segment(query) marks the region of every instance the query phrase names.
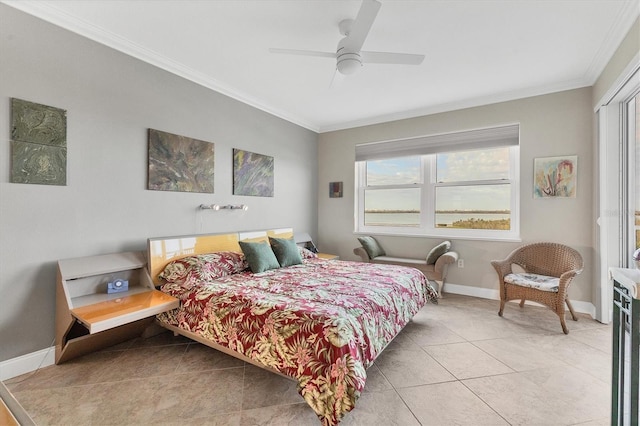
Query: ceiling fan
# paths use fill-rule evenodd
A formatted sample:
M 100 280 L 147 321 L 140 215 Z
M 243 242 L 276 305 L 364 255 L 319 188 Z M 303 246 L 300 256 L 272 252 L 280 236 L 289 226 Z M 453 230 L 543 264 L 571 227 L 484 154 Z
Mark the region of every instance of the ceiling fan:
M 336 59 L 336 70 L 343 75 L 353 74 L 362 67 L 364 63 L 397 64 L 406 65 L 420 65 L 426 56 L 417 54 L 382 52 L 360 51 L 363 45 L 381 6 L 380 2 L 376 0 L 363 0 L 356 19 L 344 19 L 339 24 L 339 31 L 345 37 L 340 40 L 335 53 L 329 52 L 289 49 L 271 48 L 269 52 L 276 53 L 309 56 L 326 57 Z

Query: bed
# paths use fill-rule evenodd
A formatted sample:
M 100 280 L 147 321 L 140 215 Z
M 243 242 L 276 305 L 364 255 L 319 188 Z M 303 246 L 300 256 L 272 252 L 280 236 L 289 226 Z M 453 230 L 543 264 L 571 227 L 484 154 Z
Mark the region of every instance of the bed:
M 294 235 L 290 228 L 255 232 L 148 239 L 149 272 L 153 281 L 161 290 L 178 298 L 181 307 L 156 316 L 163 327 L 253 364 L 295 380 L 300 394 L 325 425 L 336 425 L 345 413 L 352 410 L 366 382 L 366 370 L 381 352 L 424 305 L 437 300 L 437 293 L 418 269 L 399 266 L 321 259 L 306 249 L 298 248 L 301 262 L 254 273 L 255 260 L 248 251 L 245 257 L 240 246 L 267 244 L 286 240 Z

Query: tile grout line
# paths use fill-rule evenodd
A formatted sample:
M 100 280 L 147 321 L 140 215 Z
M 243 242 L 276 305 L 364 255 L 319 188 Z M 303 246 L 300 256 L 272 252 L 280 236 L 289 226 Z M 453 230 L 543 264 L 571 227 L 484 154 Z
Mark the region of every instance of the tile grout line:
M 484 404 L 499 417 L 504 420 L 506 424 L 511 425 L 513 424 L 509 422 L 509 421 L 490 404 L 484 399 L 470 388 L 463 382 L 465 381 L 460 381 L 461 384 L 474 395 Z M 512 374 L 514 373 L 510 373 L 508 374 Z
M 518 371 L 513 368 L 490 353 L 486 350 L 479 346 L 482 342 L 497 341 L 508 339 L 510 337 L 498 337 L 475 340 L 469 340 L 474 338 L 469 332 L 465 333 L 471 337 L 469 338 L 465 338 L 447 327 L 445 327 L 448 331 L 459 337 L 462 340 L 459 342 L 443 343 L 432 345 L 419 345 L 416 340 L 419 339 L 428 341 L 430 336 L 429 332 L 431 327 L 426 327 L 423 323 L 416 328 L 416 334 L 404 333 L 407 338 L 407 343 L 417 346 L 419 351 L 428 356 L 436 363 L 432 367 L 440 366 L 445 371 L 451 375 L 452 379 L 450 380 L 439 381 L 432 383 L 418 385 L 405 387 L 396 387 L 389 379 L 383 370 L 374 362 L 372 367 L 377 369 L 381 376 L 388 384 L 389 388 L 380 391 L 376 390 L 371 392 L 381 393 L 392 389 L 396 396 L 400 398 L 403 403 L 396 406 L 401 410 L 408 409 L 411 414 L 411 417 L 407 415 L 407 419 L 408 421 L 412 416 L 418 424 L 428 424 L 429 422 L 424 420 L 420 421 L 421 406 L 416 406 L 416 412 L 414 412 L 408 404 L 407 401 L 411 401 L 412 392 L 418 392 L 416 391 L 406 390 L 413 388 L 427 388 L 425 392 L 429 392 L 428 388 L 432 386 L 436 386 L 440 384 L 459 382 L 473 395 L 478 399 L 478 403 L 489 407 L 489 411 L 496 415 L 495 421 L 501 419 L 507 424 L 511 423 L 507 421 L 505 416 L 509 416 L 509 411 L 505 411 L 505 415 L 502 415 L 496 410 L 500 408 L 500 404 L 495 404 L 495 408 L 482 398 L 469 387 L 474 385 L 478 391 L 483 391 L 483 389 L 477 387 L 473 381 L 487 378 L 512 375 L 522 373 L 522 371 Z M 428 348 L 455 344 L 456 343 L 470 343 L 472 347 L 479 349 L 483 353 L 487 355 L 492 359 L 497 361 L 509 369 L 515 371 L 496 374 L 491 374 L 461 379 L 458 378 L 435 358 L 427 352 Z M 174 353 L 179 354 L 182 349 L 182 353 L 178 361 L 175 365 L 175 369 L 173 373 L 169 372 L 162 374 L 164 375 L 135 378 L 128 377 L 110 382 L 102 382 L 105 383 L 123 383 L 131 381 L 142 380 L 149 378 L 169 376 L 173 374 L 180 374 L 176 372 L 182 365 L 186 366 L 190 366 L 191 364 L 190 358 L 185 356 L 192 349 L 196 347 L 191 345 L 198 345 L 198 343 L 189 341 L 185 343 L 179 343 L 185 345 L 185 347 L 180 349 L 174 349 Z M 237 420 L 240 422 L 249 420 L 248 410 L 244 409 L 243 405 L 245 394 L 245 390 L 251 390 L 250 387 L 245 388 L 245 384 L 247 386 L 251 386 L 251 384 L 246 382 L 248 379 L 247 369 L 251 364 L 244 363 L 236 367 L 220 368 L 214 368 L 214 370 L 221 370 L 236 369 L 242 366 L 242 388 L 240 391 L 241 402 L 239 411 L 234 411 L 227 414 L 234 414 L 234 421 L 236 416 L 238 416 Z M 591 333 L 591 335 L 584 334 L 584 342 L 574 338 L 574 336 L 568 335 L 569 339 L 562 339 L 560 335 L 558 342 L 572 342 L 571 347 L 575 344 L 578 348 L 583 347 L 587 348 L 587 347 L 595 352 L 602 353 L 606 355 L 607 351 L 599 350 L 593 345 L 597 345 L 598 341 L 606 338 L 598 333 Z M 144 348 L 176 346 L 176 344 L 168 344 L 144 345 L 136 346 L 133 344 L 128 347 L 117 351 L 118 355 L 109 350 L 114 360 L 129 353 L 133 355 L 136 351 Z M 40 382 L 45 385 L 55 384 L 58 378 L 60 382 L 64 382 L 63 377 L 56 377 L 59 375 L 55 374 L 50 377 L 47 375 L 36 380 L 36 384 Z M 275 410 L 278 411 L 278 407 L 289 410 L 287 407 L 305 403 L 303 399 L 298 403 L 276 404 L 272 406 L 262 408 L 276 407 Z M 69 386 L 62 386 L 63 389 L 81 388 L 88 385 L 93 385 L 96 383 L 80 384 L 74 382 Z M 446 323 L 446 318 L 450 318 L 451 311 L 449 312 L 442 312 L 445 314 L 444 319 L 426 318 L 441 323 Z M 404 345 L 409 347 L 404 349 L 401 344 L 398 348 L 392 348 L 392 351 L 400 351 L 417 350 L 406 344 Z M 468 319 L 473 322 L 479 318 L 474 311 L 472 316 Z M 528 330 L 523 330 L 523 335 L 518 337 L 519 338 L 525 339 L 531 335 L 526 334 Z M 507 360 L 512 359 L 508 356 L 504 357 L 507 353 L 503 354 L 501 350 L 497 353 Z M 589 375 L 587 371 L 575 367 L 578 372 Z M 79 372 L 85 371 L 87 367 L 81 364 L 80 367 Z M 572 330 L 572 332 L 591 330 L 591 328 L 584 328 L 586 329 Z M 476 329 L 469 324 L 469 328 L 466 330 L 472 332 Z M 292 419 L 298 418 L 299 424 L 302 424 L 302 417 L 292 417 Z M 540 334 L 539 336 L 544 339 L 549 334 Z M 512 332 L 514 331 L 509 327 L 505 327 L 505 330 Z M 292 413 L 294 412 L 298 413 L 297 416 L 302 416 L 298 410 L 293 410 Z M 462 327 L 465 327 L 466 322 L 458 324 Z M 522 323 L 522 321 L 514 317 L 515 321 Z M 566 364 L 566 360 L 559 358 L 562 362 Z M 104 372 L 99 372 L 99 376 L 103 376 Z M 406 394 L 407 400 L 401 395 Z M 459 303 L 455 300 L 452 300 L 452 303 Z M 599 329 L 594 324 L 593 329 Z M 550 344 L 556 340 L 550 339 Z M 304 424 L 311 424 L 315 426 L 315 424 L 304 422 Z M 160 343 L 164 343 L 164 340 L 160 339 Z M 492 349 L 494 345 L 490 345 L 489 349 Z M 595 357 L 596 361 L 600 359 L 600 357 Z M 40 388 L 40 390 L 47 390 L 47 388 Z M 578 423 L 565 423 L 568 424 L 580 424 Z M 463 309 L 465 303 L 461 303 Z M 511 340 L 517 337 L 515 336 L 510 338 Z M 398 382 L 399 386 L 401 386 L 402 382 Z M 594 412 L 594 416 L 600 412 Z M 149 362 L 154 363 L 152 358 Z M 72 374 L 75 370 L 71 369 Z M 443 337 L 438 334 L 437 337 Z M 108 356 L 102 356 L 108 359 Z M 91 360 L 89 362 L 93 362 L 96 360 Z M 171 364 L 167 367 L 173 367 Z M 587 343 L 590 341 L 594 344 Z M 474 304 L 471 308 L 475 308 Z M 528 372 L 532 370 L 524 370 Z M 390 392 L 388 396 L 392 396 Z M 401 394 L 400 390 L 404 391 Z M 100 361 L 101 357 L 97 360 Z M 486 311 L 488 313 L 488 307 Z M 537 368 L 533 370 L 539 370 Z M 390 369 L 389 372 L 393 372 Z M 82 392 L 81 390 L 76 392 Z
M 395 393 L 400 399 L 404 405 L 406 407 L 417 422 L 418 424 L 422 426 L 422 424 L 419 420 L 416 415 L 411 408 L 407 403 L 393 383 L 389 380 L 382 370 L 382 369 L 375 365 L 375 360 L 374 362 L 370 368 L 374 366 L 377 368 L 380 373 L 390 385 Z

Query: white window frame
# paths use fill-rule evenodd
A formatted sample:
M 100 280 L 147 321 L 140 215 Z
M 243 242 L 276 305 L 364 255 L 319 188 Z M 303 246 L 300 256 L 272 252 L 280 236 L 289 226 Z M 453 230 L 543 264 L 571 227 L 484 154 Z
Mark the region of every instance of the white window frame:
M 509 179 L 498 179 L 477 181 L 436 183 L 436 153 L 445 153 L 463 150 L 470 151 L 474 149 L 473 142 L 465 142 L 460 137 L 462 149 L 453 149 L 447 152 L 446 147 L 441 146 L 432 152 L 422 155 L 422 183 L 410 185 L 366 186 L 366 160 L 356 161 L 355 204 L 355 233 L 369 234 L 436 237 L 489 240 L 520 240 L 520 192 L 519 145 L 509 144 Z M 511 230 L 494 230 L 439 228 L 435 227 L 435 203 L 436 187 L 493 185 L 506 184 L 510 185 L 510 196 Z M 374 188 L 379 189 L 412 188 L 419 188 L 421 195 L 420 223 L 419 227 L 409 226 L 366 226 L 364 222 L 364 202 L 365 190 Z M 493 145 L 491 141 L 484 140 L 480 144 L 485 148 L 506 146 L 499 141 Z M 376 149 L 373 159 L 386 157 L 380 144 Z M 416 148 L 417 143 L 412 140 L 409 154 L 414 156 L 420 148 Z M 405 155 L 394 155 L 386 158 L 397 158 Z M 394 145 L 397 152 L 409 152 L 400 150 Z M 464 134 L 472 134 L 474 131 L 468 131 Z M 428 146 L 426 151 L 430 151 L 432 146 Z M 480 129 L 484 132 L 492 129 Z
M 622 162 L 621 166 L 623 172 L 622 187 L 627 196 L 622 198 L 622 203 L 621 210 L 623 213 L 623 242 L 626 246 L 622 258 L 622 266 L 629 268 L 633 268 L 632 255 L 636 249 L 635 240 L 635 232 L 637 228 L 635 224 L 636 196 L 637 187 L 640 183 L 635 182 L 636 171 L 640 165 L 636 163 L 636 134 L 637 128 L 640 124 L 636 119 L 636 98 L 640 97 L 640 87 L 635 90 L 623 103 L 622 117 L 623 115 L 622 127 L 625 134 L 623 138 L 622 151 Z

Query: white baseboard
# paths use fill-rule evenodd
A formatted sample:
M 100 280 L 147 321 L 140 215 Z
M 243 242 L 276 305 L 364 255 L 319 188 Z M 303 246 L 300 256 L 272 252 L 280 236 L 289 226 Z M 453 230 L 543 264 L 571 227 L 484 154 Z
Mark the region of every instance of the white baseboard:
M 5 361 L 0 363 L 0 382 L 23 374 L 31 372 L 43 367 L 53 365 L 55 361 L 55 346 Z M 443 290 L 446 293 L 458 294 L 494 300 L 499 300 L 499 294 L 498 290 L 467 286 L 449 283 L 445 283 Z M 595 318 L 595 307 L 592 303 L 579 301 L 571 301 L 575 311 L 588 314 Z M 537 303 L 527 301 L 526 303 L 538 305 Z
M 494 300 L 500 300 L 499 290 L 493 289 L 489 289 L 455 284 L 445 283 L 443 290 L 444 293 L 450 293 Z M 593 318 L 595 318 L 596 310 L 595 305 L 589 302 L 577 301 L 571 300 L 571 304 L 576 312 L 589 314 Z M 526 304 L 541 306 L 543 306 L 535 302 L 525 301 Z
M 55 361 L 55 346 L 50 346 L 52 347 L 1 362 L 0 363 L 0 381 L 2 381 L 28 373 L 47 366 L 53 365 Z
M 592 318 L 596 319 L 596 308 L 594 304 L 587 302 L 579 301 L 575 301 L 571 300 L 571 303 L 575 311 L 577 312 L 589 314 Z
M 448 293 L 464 295 L 482 298 L 495 300 L 499 300 L 499 294 L 498 290 L 475 287 L 460 285 L 446 282 L 443 288 L 443 292 Z

